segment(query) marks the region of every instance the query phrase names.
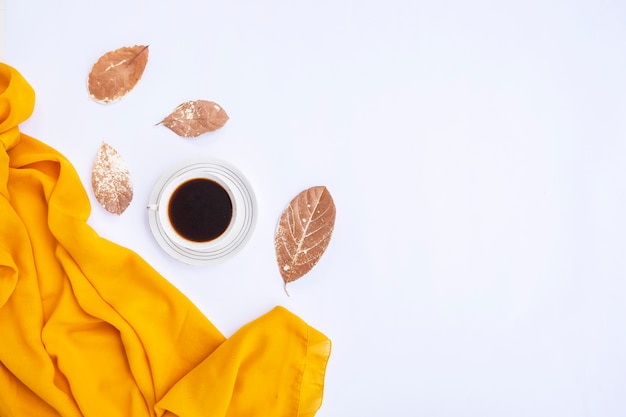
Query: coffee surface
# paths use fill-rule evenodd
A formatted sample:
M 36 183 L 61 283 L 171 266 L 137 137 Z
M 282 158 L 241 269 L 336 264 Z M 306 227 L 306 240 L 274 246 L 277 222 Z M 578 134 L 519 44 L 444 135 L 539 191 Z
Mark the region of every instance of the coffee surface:
M 232 219 L 233 207 L 231 199 L 227 191 L 217 182 L 204 178 L 196 178 L 188 181 L 180 185 L 173 193 L 168 206 L 168 216 L 173 227 L 180 236 L 188 240 L 198 242 L 206 242 L 216 239 L 226 231 Z

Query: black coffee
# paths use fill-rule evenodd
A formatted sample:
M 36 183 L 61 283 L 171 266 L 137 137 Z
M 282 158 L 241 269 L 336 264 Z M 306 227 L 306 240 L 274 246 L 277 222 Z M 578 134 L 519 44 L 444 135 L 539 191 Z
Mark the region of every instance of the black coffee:
M 207 242 L 220 236 L 228 227 L 231 221 L 233 213 L 233 206 L 229 194 L 221 185 L 214 181 L 202 178 L 190 180 L 180 185 L 173 193 L 169 203 L 168 214 L 171 224 L 179 235 L 188 240 L 198 242 Z

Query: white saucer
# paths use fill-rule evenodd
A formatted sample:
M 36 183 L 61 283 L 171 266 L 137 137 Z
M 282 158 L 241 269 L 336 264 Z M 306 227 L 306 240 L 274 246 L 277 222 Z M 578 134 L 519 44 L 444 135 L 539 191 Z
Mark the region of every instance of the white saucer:
M 169 168 L 160 178 L 153 189 L 147 207 L 150 228 L 155 239 L 164 251 L 179 261 L 192 265 L 206 265 L 222 262 L 240 251 L 245 245 L 250 237 L 256 222 L 257 214 L 256 200 L 250 185 L 243 175 L 232 165 L 220 160 L 208 158 L 198 158 L 184 161 Z M 167 204 L 172 193 L 180 184 L 195 178 L 201 178 L 210 179 L 218 183 L 228 192 L 233 204 L 233 217 L 230 224 L 225 232 L 217 238 L 208 242 L 192 242 L 179 236 L 169 222 Z

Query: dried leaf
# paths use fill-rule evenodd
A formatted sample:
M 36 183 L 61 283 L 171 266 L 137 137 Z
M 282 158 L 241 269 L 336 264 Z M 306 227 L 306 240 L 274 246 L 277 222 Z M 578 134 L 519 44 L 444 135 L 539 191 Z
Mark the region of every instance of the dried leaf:
M 112 102 L 120 99 L 132 90 L 141 78 L 148 61 L 148 46 L 138 45 L 139 46 L 124 47 L 106 53 L 94 64 L 89 74 L 88 81 L 88 89 L 91 96 L 94 100 L 104 103 Z
M 204 133 L 214 131 L 222 127 L 228 121 L 229 117 L 222 107 L 215 102 L 204 100 L 196 100 L 194 101 L 188 101 L 179 105 L 172 113 L 160 122 L 181 137 L 196 137 Z
M 333 232 L 336 213 L 336 209 L 332 197 L 325 186 L 315 186 L 301 192 L 293 199 L 281 215 L 275 234 L 275 247 L 278 266 L 286 287 L 288 283 L 297 280 L 310 271 L 317 263 L 327 248 Z
M 129 171 L 125 162 L 120 154 L 108 144 L 103 143 L 97 154 L 96 159 L 92 168 L 92 187 L 97 201 L 109 212 L 119 215 L 124 212 L 132 200 L 133 196 L 133 188 Z

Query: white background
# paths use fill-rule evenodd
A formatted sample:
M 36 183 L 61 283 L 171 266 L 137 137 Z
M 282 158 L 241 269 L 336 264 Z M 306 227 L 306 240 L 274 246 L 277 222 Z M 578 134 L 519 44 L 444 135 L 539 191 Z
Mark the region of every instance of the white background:
M 36 111 L 21 129 L 58 149 L 72 161 L 89 190 L 93 208 L 90 223 L 100 234 L 135 250 L 191 298 L 226 335 L 280 303 L 332 338 L 333 350 L 327 373 L 325 399 L 318 416 L 569 416 L 626 417 L 626 3 L 608 0 L 444 1 L 401 0 L 235 1 L 149 0 L 65 1 L 6 0 L 6 62 L 20 70 L 37 92 Z M 189 267 L 170 258 L 157 246 L 149 230 L 145 206 L 154 183 L 169 165 L 199 155 L 222 158 L 236 165 L 250 180 L 258 197 L 259 219 L 251 241 L 239 255 L 219 266 Z M 291 298 L 285 295 L 273 252 L 273 232 L 282 210 L 298 192 L 313 185 L 327 185 L 337 205 L 336 227 L 330 246 L 318 265 L 306 277 L 290 285 Z M 105 51 L 136 44 L 150 44 L 149 62 L 140 84 L 120 102 L 104 106 L 88 99 L 85 82 L 91 66 Z M 105 212 L 93 198 L 89 177 L 95 155 L 103 140 L 119 150 L 130 167 L 135 189 L 134 202 L 120 218 Z M 191 140 L 181 139 L 157 123 L 184 100 L 209 99 L 222 105 L 231 118 L 222 130 Z

